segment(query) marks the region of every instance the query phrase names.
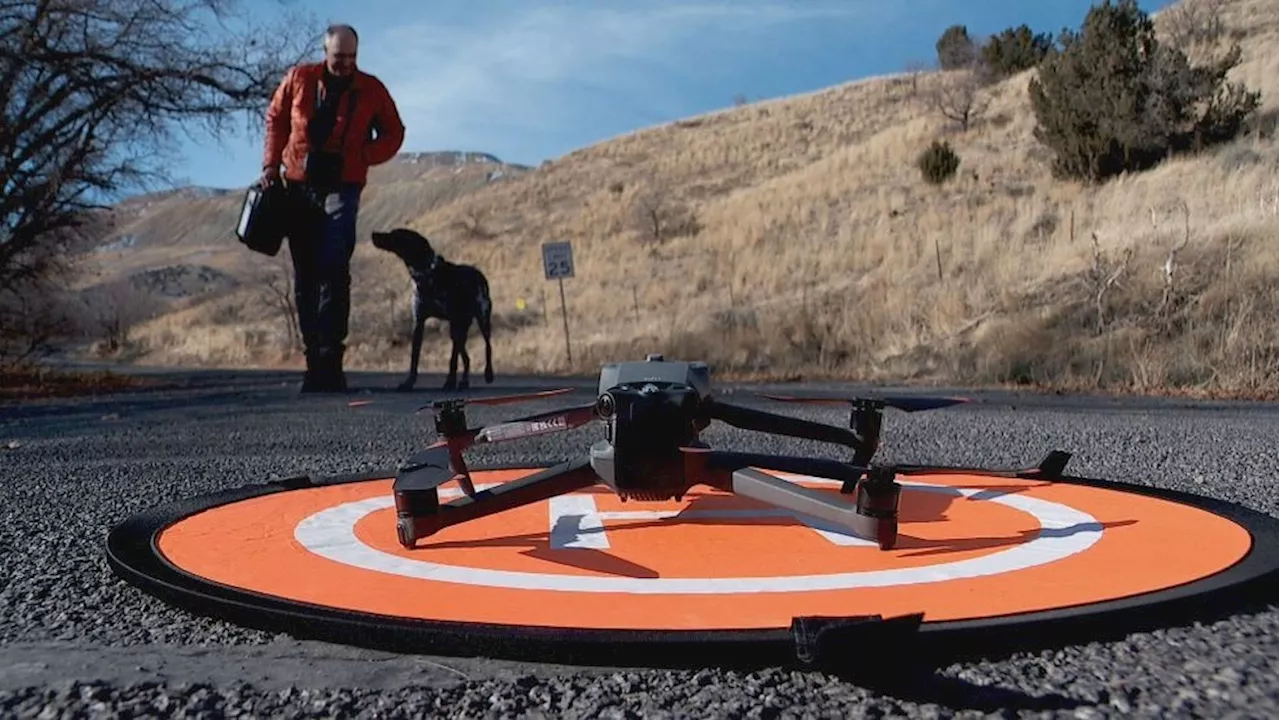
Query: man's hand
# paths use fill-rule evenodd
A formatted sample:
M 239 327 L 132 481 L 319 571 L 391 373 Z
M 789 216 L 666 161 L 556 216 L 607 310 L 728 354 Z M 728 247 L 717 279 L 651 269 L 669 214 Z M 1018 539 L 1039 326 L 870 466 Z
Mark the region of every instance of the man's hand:
M 264 186 L 278 183 L 280 179 L 280 171 L 278 166 L 274 165 L 269 165 L 271 166 L 264 167 L 260 178 L 261 182 Z

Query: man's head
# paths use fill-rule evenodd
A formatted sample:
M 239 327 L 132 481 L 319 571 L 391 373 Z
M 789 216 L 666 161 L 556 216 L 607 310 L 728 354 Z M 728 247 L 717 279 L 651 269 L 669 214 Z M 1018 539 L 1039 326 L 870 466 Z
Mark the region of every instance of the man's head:
M 427 238 L 412 230 L 405 228 L 399 228 L 386 232 L 373 231 L 372 236 L 372 243 L 376 248 L 393 254 L 400 258 L 409 268 L 422 271 L 429 269 L 436 255 Z
M 348 25 L 339 24 L 330 26 L 326 31 L 324 39 L 325 63 L 329 72 L 335 75 L 345 77 L 350 75 L 355 71 L 358 42 L 358 36 L 354 28 Z

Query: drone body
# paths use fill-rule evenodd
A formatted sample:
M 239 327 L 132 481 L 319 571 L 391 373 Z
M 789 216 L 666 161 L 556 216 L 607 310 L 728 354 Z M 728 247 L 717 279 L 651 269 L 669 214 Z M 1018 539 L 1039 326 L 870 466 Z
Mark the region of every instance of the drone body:
M 704 363 L 667 362 L 651 355 L 646 362 L 626 362 L 607 365 L 601 371 L 595 416 L 605 423 L 606 437 L 592 445 L 589 454 L 591 467 L 600 480 L 624 501 L 631 499 L 652 501 L 679 500 L 695 482 L 686 476 L 683 448 L 699 448 L 705 446 L 697 436 L 709 424 L 697 411 L 710 397 L 709 369 Z
M 896 475 L 926 472 L 986 472 L 963 468 L 870 465 L 878 445 L 882 408 L 889 405 L 909 412 L 965 402 L 954 398 L 853 399 L 848 429 L 734 405 L 712 397 L 709 369 L 704 362 L 666 361 L 658 354 L 644 360 L 613 363 L 602 367 L 596 401 L 480 428 L 468 428 L 464 411 L 467 401 L 456 399 L 433 402 L 440 440 L 413 456 L 399 471 L 393 487 L 399 542 L 407 548 L 445 527 L 603 483 L 622 500 L 653 501 L 679 500 L 697 484 L 746 497 L 823 520 L 888 550 L 896 546 L 901 488 Z M 506 441 L 577 428 L 592 422 L 603 422 L 606 434 L 582 456 L 515 481 L 476 492 L 462 453 L 472 445 Z M 844 445 L 853 451 L 850 463 L 810 457 L 716 451 L 699 438 L 714 419 L 744 429 Z M 1060 473 L 1070 455 L 1055 450 L 1038 467 L 994 473 L 1020 477 L 1051 477 Z M 770 474 L 767 469 L 841 480 L 839 494 L 800 486 Z M 501 404 L 563 394 L 566 390 L 471 400 L 480 404 Z M 444 504 L 439 501 L 438 488 L 456 480 L 465 496 Z M 808 400 L 770 396 L 782 400 Z

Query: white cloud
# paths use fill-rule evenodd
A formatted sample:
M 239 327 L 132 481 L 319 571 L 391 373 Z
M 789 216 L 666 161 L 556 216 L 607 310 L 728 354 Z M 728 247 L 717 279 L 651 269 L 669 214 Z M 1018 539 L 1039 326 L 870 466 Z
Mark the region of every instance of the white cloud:
M 441 148 L 485 142 L 482 128 L 505 127 L 509 132 L 552 133 L 585 112 L 602 112 L 611 103 L 623 102 L 655 119 L 666 116 L 678 103 L 676 90 L 668 86 L 671 72 L 699 73 L 677 54 L 683 47 L 716 56 L 732 51 L 759 52 L 758 44 L 782 26 L 815 20 L 880 21 L 889 10 L 883 0 L 864 0 L 783 2 L 777 1 L 615 4 L 523 3 L 504 13 L 488 12 L 465 25 L 431 18 L 406 22 L 362 40 L 361 65 L 388 84 L 406 121 L 408 146 Z

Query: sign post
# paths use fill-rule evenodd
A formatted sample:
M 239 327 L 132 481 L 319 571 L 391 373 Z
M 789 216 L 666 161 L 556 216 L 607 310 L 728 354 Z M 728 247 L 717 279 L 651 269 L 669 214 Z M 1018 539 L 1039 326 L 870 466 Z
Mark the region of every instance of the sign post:
M 564 288 L 564 279 L 574 277 L 574 269 L 572 245 L 568 242 L 552 242 L 542 244 L 542 251 L 545 279 L 550 280 L 556 280 L 559 285 L 565 339 L 566 355 L 569 366 L 572 367 L 572 358 Z

